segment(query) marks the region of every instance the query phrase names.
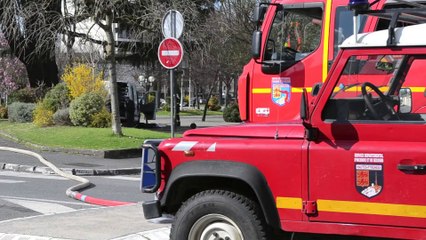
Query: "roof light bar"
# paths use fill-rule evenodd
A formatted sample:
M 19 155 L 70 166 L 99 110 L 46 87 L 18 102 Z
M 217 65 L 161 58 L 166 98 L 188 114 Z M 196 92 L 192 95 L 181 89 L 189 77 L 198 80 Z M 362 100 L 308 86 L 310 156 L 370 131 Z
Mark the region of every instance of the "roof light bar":
M 359 11 L 368 10 L 370 5 L 368 1 L 369 0 L 349 0 L 348 6 L 349 10 Z

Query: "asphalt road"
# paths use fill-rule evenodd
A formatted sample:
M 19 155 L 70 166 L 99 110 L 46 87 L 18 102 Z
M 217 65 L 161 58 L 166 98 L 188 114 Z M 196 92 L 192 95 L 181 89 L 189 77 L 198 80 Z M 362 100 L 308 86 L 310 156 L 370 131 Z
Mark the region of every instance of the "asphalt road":
M 189 127 L 191 123 L 195 123 L 197 126 L 202 127 L 206 127 L 223 125 L 227 125 L 236 124 L 234 123 L 230 123 L 226 122 L 223 120 L 223 116 L 217 115 L 207 115 L 205 121 L 202 121 L 202 116 L 180 116 L 180 118 L 181 126 L 185 127 Z M 171 117 L 169 116 L 158 116 L 157 115 L 156 120 L 150 120 L 149 123 L 155 123 L 163 125 L 170 125 L 171 121 Z
M 52 214 L 88 208 L 95 208 L 100 206 L 98 206 L 88 204 L 66 197 L 65 190 L 70 187 L 78 183 L 55 175 L 44 175 L 40 174 L 6 171 L 0 171 L 0 187 L 2 190 L 0 196 L 0 221 L 16 218 L 47 214 Z M 86 177 L 95 185 L 91 188 L 80 193 L 98 198 L 125 202 L 136 203 L 152 199 L 153 195 L 140 193 L 139 188 L 139 176 L 100 176 L 98 177 Z
M 106 207 L 89 204 L 66 197 L 65 190 L 77 183 L 56 175 L 6 171 L 0 171 L 0 230 L 0 239 L 29 240 L 27 239 L 49 240 L 53 238 L 57 240 L 66 239 L 102 240 L 106 239 L 125 240 L 144 240 L 148 239 L 163 240 L 168 239 L 170 223 L 156 224 L 150 223 L 144 219 L 141 202 L 152 199 L 154 195 L 139 193 L 139 175 L 117 176 L 97 176 L 85 177 L 93 183 L 93 187 L 80 193 L 96 198 L 126 202 L 130 205 L 111 207 Z

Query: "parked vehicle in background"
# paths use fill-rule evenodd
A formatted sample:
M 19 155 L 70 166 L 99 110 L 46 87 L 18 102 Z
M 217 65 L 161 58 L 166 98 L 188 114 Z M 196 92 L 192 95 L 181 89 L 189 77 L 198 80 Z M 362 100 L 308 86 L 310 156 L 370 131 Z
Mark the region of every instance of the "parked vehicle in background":
M 119 105 L 120 113 L 120 120 L 123 125 L 128 126 L 137 126 L 141 122 L 141 118 L 142 114 L 146 121 L 155 119 L 156 106 L 155 103 L 155 96 L 150 98 L 148 93 L 141 94 L 141 93 L 137 91 L 137 87 L 134 83 L 126 82 L 117 82 L 118 94 Z

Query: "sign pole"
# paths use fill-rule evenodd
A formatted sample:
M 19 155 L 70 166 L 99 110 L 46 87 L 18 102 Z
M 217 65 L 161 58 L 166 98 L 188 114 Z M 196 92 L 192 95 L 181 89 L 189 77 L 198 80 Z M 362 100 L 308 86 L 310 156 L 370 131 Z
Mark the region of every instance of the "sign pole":
M 175 82 L 174 69 L 170 69 L 170 76 L 171 96 L 171 116 L 172 114 L 171 121 L 171 137 L 174 138 L 176 125 L 176 101 L 175 86 L 174 88 Z M 176 38 L 176 15 L 174 11 L 172 11 L 171 14 L 171 18 L 172 20 L 170 21 L 171 25 L 171 33 L 173 38 Z
M 176 82 L 174 69 L 179 65 L 182 60 L 183 54 L 183 48 L 181 44 L 177 39 L 182 35 L 184 25 L 184 21 L 183 17 L 181 13 L 175 10 L 169 10 L 163 18 L 162 23 L 162 30 L 163 34 L 166 39 L 160 44 L 158 52 L 158 56 L 161 64 L 166 68 L 169 69 L 170 75 L 170 93 L 171 101 L 170 99 L 171 111 L 171 137 L 173 138 L 175 134 L 176 120 L 178 116 L 176 106 L 176 93 L 175 88 Z
M 174 38 L 176 38 L 176 13 L 177 12 L 173 11 L 171 13 L 171 22 L 170 20 L 171 26 L 171 36 Z
M 172 69 L 169 70 L 170 74 L 170 83 L 171 109 L 171 137 L 174 138 L 175 134 L 175 128 L 176 110 L 175 108 L 176 102 L 174 87 L 174 70 Z

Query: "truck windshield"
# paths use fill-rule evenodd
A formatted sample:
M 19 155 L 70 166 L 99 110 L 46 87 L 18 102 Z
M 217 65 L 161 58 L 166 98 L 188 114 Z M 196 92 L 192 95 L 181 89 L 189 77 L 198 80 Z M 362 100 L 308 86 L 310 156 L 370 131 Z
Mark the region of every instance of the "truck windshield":
M 381 91 L 386 95 L 394 77 L 400 66 L 403 56 L 401 55 L 372 55 L 370 56 L 352 56 L 347 63 L 343 73 L 340 78 L 339 82 L 336 86 L 332 97 L 333 99 L 361 97 L 361 85 L 365 82 L 369 82 L 380 88 Z
M 268 38 L 264 60 L 281 61 L 298 61 L 304 58 L 317 48 L 319 46 L 321 37 L 322 13 L 322 8 L 317 7 L 311 8 L 285 9 L 277 12 L 272 26 Z
M 339 49 L 339 45 L 347 38 L 353 34 L 353 11 L 349 10 L 346 6 L 341 6 L 336 8 L 335 24 L 334 33 L 334 56 L 335 58 L 337 54 Z M 358 19 L 358 33 L 362 32 L 364 28 L 367 19 L 367 15 L 360 15 Z

